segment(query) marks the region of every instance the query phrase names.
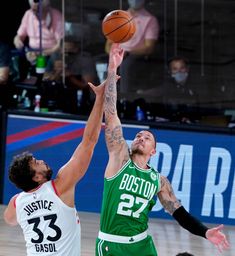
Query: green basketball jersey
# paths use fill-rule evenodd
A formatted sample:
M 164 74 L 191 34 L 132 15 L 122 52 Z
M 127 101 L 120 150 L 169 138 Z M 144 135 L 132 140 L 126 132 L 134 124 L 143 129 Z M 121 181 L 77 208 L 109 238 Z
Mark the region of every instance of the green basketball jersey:
M 148 228 L 148 215 L 155 203 L 156 203 L 155 198 L 156 193 L 160 190 L 160 174 L 152 168 L 147 169 L 142 169 L 135 164 L 130 158 L 128 161 L 116 175 L 110 178 L 104 178 L 104 186 L 102 208 L 101 212 L 100 229 L 102 232 L 112 234 L 123 236 L 133 236 L 143 232 Z

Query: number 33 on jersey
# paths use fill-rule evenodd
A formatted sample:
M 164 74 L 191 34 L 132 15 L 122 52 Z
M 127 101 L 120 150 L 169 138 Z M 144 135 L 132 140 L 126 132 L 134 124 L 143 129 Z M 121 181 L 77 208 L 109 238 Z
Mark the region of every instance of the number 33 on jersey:
M 27 251 L 27 255 L 42 255 L 55 253 L 59 256 L 69 255 L 73 256 L 80 255 L 80 224 L 77 213 L 75 208 L 71 208 L 62 202 L 62 200 L 57 196 L 53 185 L 53 181 L 48 181 L 41 186 L 36 190 L 32 192 L 21 192 L 16 199 L 15 204 L 16 204 L 17 220 L 24 232 L 24 236 L 26 243 Z M 71 232 L 74 228 L 76 225 L 76 232 Z M 72 244 L 76 244 L 76 246 L 71 246 Z

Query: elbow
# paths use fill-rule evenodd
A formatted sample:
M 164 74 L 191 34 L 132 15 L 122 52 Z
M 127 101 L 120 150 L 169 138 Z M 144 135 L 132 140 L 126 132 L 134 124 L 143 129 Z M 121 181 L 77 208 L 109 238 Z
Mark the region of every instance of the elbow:
M 93 134 L 90 134 L 88 137 L 88 142 L 90 145 L 90 146 L 94 145 L 95 146 L 99 138 L 99 132 Z
M 15 226 L 19 224 L 15 221 L 9 221 L 5 220 L 5 222 L 9 225 L 13 227 L 14 226 Z
M 99 136 L 97 135 L 98 136 L 94 135 L 90 135 L 92 136 L 89 136 L 83 140 L 84 145 L 88 145 L 86 147 L 90 149 L 91 150 L 93 150 L 98 141 Z
M 11 217 L 8 216 L 6 212 L 4 212 L 4 216 L 3 216 L 5 223 L 6 223 L 11 226 L 16 226 L 18 223 L 15 218 Z
M 89 142 L 89 146 L 93 148 L 94 148 L 98 141 L 98 136 L 96 137 L 92 137 Z
M 95 145 L 97 142 L 98 141 L 101 128 L 101 126 L 100 124 L 100 129 L 98 129 L 91 131 L 88 132 L 88 131 L 84 133 L 82 141 L 84 145 L 95 146 Z

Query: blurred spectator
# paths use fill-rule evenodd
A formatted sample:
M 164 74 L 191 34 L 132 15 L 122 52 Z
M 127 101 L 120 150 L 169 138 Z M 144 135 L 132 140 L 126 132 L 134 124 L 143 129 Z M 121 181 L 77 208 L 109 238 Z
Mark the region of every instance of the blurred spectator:
M 14 44 L 17 49 L 22 50 L 26 45 L 26 39 L 28 39 L 28 48 L 26 48 L 26 55 L 28 60 L 31 64 L 35 64 L 36 57 L 40 52 L 40 15 L 39 0 L 29 0 L 30 9 L 26 11 L 21 21 L 20 27 L 18 29 L 17 34 L 14 39 Z M 41 0 L 42 6 L 41 20 L 42 42 L 42 55 L 48 56 L 55 52 L 59 50 L 61 41 L 63 34 L 62 14 L 57 10 L 51 7 L 49 0 Z
M 189 63 L 187 59 L 183 57 L 176 56 L 176 57 L 171 58 L 168 62 L 168 69 L 169 75 L 171 79 L 171 83 L 167 84 L 168 88 L 166 88 L 167 90 L 167 94 L 174 95 L 175 98 L 179 97 L 181 99 L 196 97 L 196 93 L 190 82 L 189 84 Z
M 194 87 L 192 82 L 192 78 L 190 75 L 190 70 L 189 61 L 184 57 L 180 56 L 176 56 L 168 60 L 167 65 L 167 76 L 163 84 L 163 86 L 159 87 L 154 87 L 148 90 L 138 90 L 137 93 L 139 94 L 143 94 L 154 97 L 164 97 L 164 103 L 171 101 L 173 97 L 178 103 L 184 103 L 188 99 L 196 99 L 196 91 Z
M 8 81 L 9 74 L 10 56 L 10 46 L 6 43 L 2 41 L 0 41 L 0 57 L 1 55 L 0 62 L 0 86 L 7 83 Z
M 185 123 L 191 123 L 199 118 L 199 113 L 198 109 L 199 105 L 199 91 L 201 87 L 203 87 L 202 81 L 199 82 L 199 75 L 197 78 L 193 77 L 190 71 L 190 67 L 189 62 L 185 57 L 180 56 L 176 56 L 168 60 L 168 68 L 169 76 L 165 83 L 163 88 L 164 92 L 164 103 L 168 111 L 172 113 L 172 118 Z
M 28 6 L 27 1 L 2 1 L 0 11 L 0 32 L 1 30 L 0 37 L 0 105 L 8 108 L 11 102 L 11 91 L 12 87 L 11 82 L 11 51 L 13 48 L 13 40 L 15 32 L 22 15 Z
M 123 62 L 120 67 L 120 73 L 121 77 L 120 84 L 120 91 L 124 93 L 136 90 L 136 87 L 144 87 L 146 72 L 151 67 L 147 64 L 150 57 L 154 52 L 159 33 L 159 24 L 157 18 L 150 13 L 145 9 L 145 0 L 128 0 L 129 7 L 128 11 L 134 18 L 136 26 L 136 31 L 134 35 L 130 40 L 126 42 L 121 44 L 121 46 L 125 51 L 126 54 Z M 112 43 L 108 39 L 106 42 L 105 49 L 106 53 L 109 53 L 110 49 Z M 135 74 L 138 73 L 138 80 L 136 81 Z
M 167 75 L 168 75 L 162 85 L 163 86 L 155 86 L 154 88 L 146 90 L 138 90 L 137 93 L 151 102 L 162 103 L 165 107 L 165 114 L 168 118 L 179 121 L 189 123 L 193 120 L 198 118 L 195 115 L 197 111 L 199 96 L 198 92 L 199 88 L 196 88 L 195 84 L 200 83 L 198 80 L 192 78 L 190 71 L 189 61 L 184 57 L 180 56 L 176 56 L 168 60 L 167 69 Z
M 10 48 L 8 44 L 2 41 L 0 41 L 0 105 L 4 108 L 7 106 L 9 94 L 8 82 L 9 76 L 10 55 Z
M 62 53 L 57 53 L 53 54 L 49 60 L 46 73 L 44 75 L 44 81 L 50 81 L 63 82 L 63 68 L 64 68 L 65 82 L 66 91 L 67 97 L 71 100 L 65 105 L 65 111 L 72 113 L 78 113 L 78 109 L 80 106 L 79 112 L 83 114 L 88 113 L 93 99 L 91 97 L 90 88 L 87 82 L 91 82 L 95 84 L 98 83 L 98 79 L 96 71 L 95 63 L 93 59 L 88 52 L 80 52 L 79 43 L 74 36 L 69 36 L 65 38 L 64 47 L 64 67 L 63 66 Z M 81 102 L 78 102 L 78 95 L 81 95 Z

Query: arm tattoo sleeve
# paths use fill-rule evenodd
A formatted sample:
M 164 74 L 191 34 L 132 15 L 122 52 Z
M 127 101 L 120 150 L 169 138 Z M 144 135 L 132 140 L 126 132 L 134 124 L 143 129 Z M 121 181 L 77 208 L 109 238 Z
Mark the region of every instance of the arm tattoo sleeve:
M 112 129 L 108 127 L 106 127 L 105 133 L 106 141 L 107 145 L 110 150 L 118 145 L 120 145 L 124 140 L 122 132 L 122 128 L 120 124 L 119 126 L 117 126 Z
M 161 177 L 161 189 L 163 192 L 158 194 L 159 199 L 165 210 L 166 211 L 170 213 L 172 215 L 176 209 L 178 209 L 181 205 L 180 201 L 177 199 L 175 195 L 171 185 L 169 181 L 166 177 Z
M 129 157 L 128 147 L 123 137 L 123 133 L 121 123 L 118 117 L 117 112 L 116 104 L 117 102 L 117 96 L 116 77 L 116 73 L 115 71 L 111 71 L 108 75 L 107 81 L 105 87 L 105 97 L 104 102 L 105 120 L 106 125 L 105 132 L 105 136 L 107 147 L 109 152 L 116 151 L 114 152 L 119 152 L 119 150 L 126 150 L 121 152 L 127 152 L 123 155 L 125 160 L 130 158 Z
M 116 73 L 114 72 L 112 72 L 108 77 L 105 88 L 105 98 L 104 102 L 105 120 L 106 124 L 108 124 L 113 116 L 117 115 L 117 111 L 116 106 L 117 98 L 116 79 Z

